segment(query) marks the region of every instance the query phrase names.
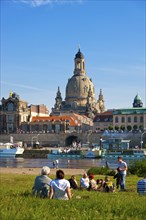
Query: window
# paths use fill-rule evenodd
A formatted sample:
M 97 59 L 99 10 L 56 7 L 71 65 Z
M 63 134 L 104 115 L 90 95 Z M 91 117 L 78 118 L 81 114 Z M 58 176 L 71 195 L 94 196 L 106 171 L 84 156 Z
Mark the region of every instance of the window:
M 9 111 L 13 111 L 14 109 L 14 104 L 11 102 L 10 101 L 7 105 L 7 110 Z
M 122 123 L 126 122 L 125 121 L 125 117 L 122 117 L 121 120 Z
M 134 117 L 134 121 L 136 124 L 137 120 L 137 116 Z
M 12 115 L 7 115 L 7 122 L 13 122 L 14 120 L 14 116 Z
M 143 116 L 140 117 L 140 122 L 143 123 Z
M 80 62 L 77 62 L 77 69 L 81 69 L 81 67 Z
M 118 123 L 119 121 L 117 115 L 115 118 L 115 123 Z
M 128 123 L 131 123 L 131 117 L 128 117 Z

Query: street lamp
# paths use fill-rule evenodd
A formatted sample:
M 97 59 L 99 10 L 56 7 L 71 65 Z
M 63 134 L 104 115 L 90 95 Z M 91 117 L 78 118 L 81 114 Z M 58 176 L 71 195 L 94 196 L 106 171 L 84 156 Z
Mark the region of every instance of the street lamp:
M 141 138 L 140 145 L 141 143 L 141 148 L 142 150 L 143 140 L 143 135 L 146 134 L 146 132 L 144 132 L 141 134 Z

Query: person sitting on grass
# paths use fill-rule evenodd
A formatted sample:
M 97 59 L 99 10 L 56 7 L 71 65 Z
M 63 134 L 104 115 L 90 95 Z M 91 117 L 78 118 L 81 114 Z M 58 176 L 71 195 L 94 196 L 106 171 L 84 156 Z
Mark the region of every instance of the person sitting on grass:
M 142 196 L 145 195 L 146 197 L 146 174 L 143 179 L 139 180 L 137 184 L 137 192 L 140 193 L 138 194 Z
M 78 184 L 76 178 L 75 174 L 74 176 L 73 174 L 69 180 L 68 180 L 70 183 L 70 188 L 73 189 L 77 189 L 78 188 Z
M 50 182 L 53 180 L 48 177 L 48 176 L 50 173 L 50 168 L 46 166 L 44 166 L 43 168 L 42 166 L 41 175 L 36 177 L 33 188 L 32 187 L 32 191 L 33 195 L 38 196 L 42 198 L 44 198 L 48 197 L 50 188 Z
M 52 199 L 68 200 L 71 199 L 72 195 L 71 194 L 70 188 L 70 184 L 68 180 L 64 179 L 64 175 L 65 177 L 63 170 L 57 170 L 56 173 L 56 179 L 52 180 L 50 184 L 50 188 L 49 197 L 50 199 L 54 198 Z
M 114 192 L 115 191 L 114 188 L 114 184 L 111 180 L 110 182 L 110 179 L 107 175 L 105 178 L 105 181 L 103 185 L 104 192 Z
M 95 178 L 94 180 L 94 176 L 95 175 L 91 174 L 89 176 L 89 190 L 97 190 L 97 186 L 98 188 Z
M 87 174 L 85 173 L 84 173 L 82 178 L 80 180 L 80 188 L 83 189 L 88 189 L 89 187 L 89 179 Z
M 119 167 L 118 167 L 113 178 L 116 179 L 116 188 L 118 189 L 121 183 L 121 178 L 120 171 Z
M 103 179 L 98 179 L 96 180 L 97 188 L 98 191 L 103 191 L 103 186 L 104 182 Z

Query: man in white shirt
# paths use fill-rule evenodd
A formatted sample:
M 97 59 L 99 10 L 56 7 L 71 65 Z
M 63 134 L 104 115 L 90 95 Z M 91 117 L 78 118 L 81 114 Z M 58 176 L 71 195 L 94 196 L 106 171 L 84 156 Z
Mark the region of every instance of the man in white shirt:
M 127 163 L 123 161 L 121 156 L 119 156 L 118 159 L 118 168 L 120 173 L 121 181 L 120 183 L 121 191 L 125 191 L 126 190 L 126 186 L 125 182 L 127 170 Z
M 89 187 L 89 179 L 87 174 L 85 173 L 84 173 L 82 178 L 80 180 L 80 188 L 83 189 L 88 189 Z

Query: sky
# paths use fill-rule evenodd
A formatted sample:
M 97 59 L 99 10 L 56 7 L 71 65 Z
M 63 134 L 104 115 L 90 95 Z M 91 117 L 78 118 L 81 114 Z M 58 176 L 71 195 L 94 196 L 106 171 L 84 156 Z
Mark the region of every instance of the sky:
M 8 98 L 10 91 L 16 92 L 22 100 L 26 100 L 29 104 L 44 104 L 51 110 L 55 103 L 55 99 L 58 86 L 60 87 L 62 98 L 65 99 L 65 88 L 69 78 L 73 77 L 74 65 L 74 58 L 79 46 L 84 55 L 86 72 L 87 76 L 91 78 L 95 87 L 96 99 L 98 99 L 100 89 L 102 88 L 106 109 L 121 108 L 130 108 L 137 93 L 141 97 L 145 108 L 146 104 L 146 22 L 146 4 L 144 0 L 133 0 L 115 1 L 105 0 L 101 1 L 97 0 L 0 0 L 1 6 L 1 50 L 0 48 L 1 56 L 0 60 L 1 68 L 1 82 L 0 97 Z

